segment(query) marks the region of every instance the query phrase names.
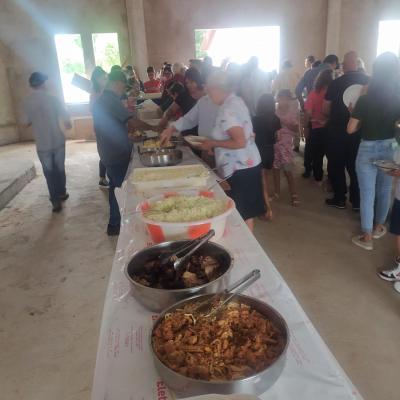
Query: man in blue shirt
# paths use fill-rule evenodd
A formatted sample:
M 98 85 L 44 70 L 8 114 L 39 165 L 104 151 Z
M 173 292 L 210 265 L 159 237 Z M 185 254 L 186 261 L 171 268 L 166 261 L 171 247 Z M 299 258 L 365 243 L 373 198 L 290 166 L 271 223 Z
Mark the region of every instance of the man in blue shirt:
M 128 127 L 132 130 L 137 129 L 139 125 L 147 129 L 151 129 L 148 125 L 134 118 L 134 115 L 124 107 L 121 101 L 121 97 L 125 94 L 127 83 L 127 79 L 124 73 L 119 70 L 114 70 L 109 74 L 107 86 L 103 93 L 95 103 L 93 107 L 93 118 L 98 150 L 102 162 L 106 168 L 108 177 L 110 182 L 109 187 L 109 194 L 110 216 L 107 230 L 107 234 L 111 236 L 119 234 L 121 218 L 117 201 L 114 192 L 115 188 L 121 186 L 125 177 L 131 157 L 132 149 L 132 144 L 129 139 L 128 134 Z
M 337 56 L 332 54 L 328 55 L 318 67 L 309 69 L 304 73 L 304 75 L 299 82 L 296 88 L 295 93 L 299 101 L 301 108 L 304 109 L 304 103 L 303 94 L 304 88 L 309 94 L 313 90 L 315 81 L 320 72 L 326 69 L 330 68 L 335 71 L 339 64 L 339 60 Z

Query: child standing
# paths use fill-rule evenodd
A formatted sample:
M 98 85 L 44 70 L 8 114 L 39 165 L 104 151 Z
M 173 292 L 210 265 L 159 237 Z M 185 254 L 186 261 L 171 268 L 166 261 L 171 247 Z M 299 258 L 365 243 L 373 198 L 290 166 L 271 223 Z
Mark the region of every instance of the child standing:
M 299 111 L 296 102 L 292 100 L 291 92 L 288 90 L 280 90 L 277 95 L 277 105 L 276 114 L 280 120 L 282 128 L 278 132 L 278 139 L 274 147 L 274 158 L 273 167 L 274 185 L 275 191 L 274 196 L 278 199 L 280 195 L 280 171 L 283 170 L 288 183 L 291 200 L 291 204 L 294 206 L 298 206 L 300 202 L 299 197 L 296 191 L 292 169 L 294 156 L 293 151 L 293 140 L 299 128 Z
M 256 135 L 255 140 L 261 156 L 262 162 L 262 177 L 264 201 L 266 206 L 267 211 L 264 218 L 268 220 L 273 216 L 269 198 L 268 172 L 272 170 L 274 159 L 274 144 L 276 143 L 277 133 L 281 128 L 280 121 L 275 112 L 275 102 L 273 96 L 270 94 L 264 94 L 259 99 L 256 110 L 256 116 L 252 118 L 254 134 Z

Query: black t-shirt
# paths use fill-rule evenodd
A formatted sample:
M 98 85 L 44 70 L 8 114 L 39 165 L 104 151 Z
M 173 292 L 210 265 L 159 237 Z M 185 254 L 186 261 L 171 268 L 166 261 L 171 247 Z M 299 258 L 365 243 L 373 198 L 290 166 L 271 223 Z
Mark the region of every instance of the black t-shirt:
M 252 117 L 253 129 L 256 136 L 255 137 L 256 144 L 261 152 L 263 148 L 274 145 L 276 141 L 276 133 L 281 127 L 279 118 L 275 115 L 273 115 L 272 118 L 267 118 L 258 116 Z
M 346 129 L 350 116 L 349 110 L 343 101 L 343 95 L 347 88 L 353 85 L 367 85 L 369 81 L 369 77 L 363 73 L 354 71 L 356 72 L 349 72 L 334 80 L 328 87 L 325 97 L 326 100 L 331 102 L 331 109 L 329 119 L 329 125 Z
M 183 92 L 179 94 L 177 98 L 175 99 L 175 103 L 178 104 L 182 111 L 183 116 L 184 115 L 189 111 L 190 111 L 193 106 L 197 103 L 197 100 L 192 97 L 187 90 L 184 90 Z

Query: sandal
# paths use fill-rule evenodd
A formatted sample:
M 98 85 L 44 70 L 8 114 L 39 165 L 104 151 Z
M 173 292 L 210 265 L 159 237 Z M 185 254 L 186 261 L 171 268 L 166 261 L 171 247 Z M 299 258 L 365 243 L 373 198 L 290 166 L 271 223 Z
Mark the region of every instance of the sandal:
M 269 210 L 265 212 L 265 214 L 259 216 L 258 218 L 263 221 L 271 221 L 273 218 L 273 213 L 271 209 L 269 209 Z
M 292 206 L 296 207 L 300 205 L 300 200 L 298 195 L 296 194 L 295 194 L 291 196 L 291 202 Z

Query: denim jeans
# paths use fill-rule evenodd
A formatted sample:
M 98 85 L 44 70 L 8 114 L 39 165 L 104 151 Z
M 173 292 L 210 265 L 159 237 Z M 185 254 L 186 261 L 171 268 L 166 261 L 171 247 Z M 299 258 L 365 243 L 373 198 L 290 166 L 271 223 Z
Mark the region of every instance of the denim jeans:
M 56 149 L 51 150 L 47 151 L 37 151 L 38 156 L 40 161 L 42 165 L 43 171 L 47 184 L 50 196 L 50 202 L 57 202 L 61 196 L 65 195 L 66 191 L 65 157 L 65 145 Z
M 394 151 L 393 148 L 394 139 L 386 139 L 388 140 L 364 141 L 360 144 L 356 161 L 356 168 L 360 190 L 360 203 L 361 225 L 363 233 L 371 233 L 373 230 L 374 223 L 379 224 L 385 223 L 390 206 L 392 185 L 392 177 L 387 174 L 383 171 L 375 166 L 372 162 L 378 160 L 393 160 Z
M 125 163 L 109 165 L 106 165 L 107 173 L 109 180 L 109 202 L 110 210 L 109 225 L 114 226 L 120 225 L 121 219 L 119 208 L 117 200 L 115 196 L 115 188 L 121 186 L 125 177 L 129 163 L 129 160 Z
M 105 178 L 106 176 L 106 168 L 104 164 L 103 164 L 101 160 L 99 162 L 99 177 L 101 178 Z

